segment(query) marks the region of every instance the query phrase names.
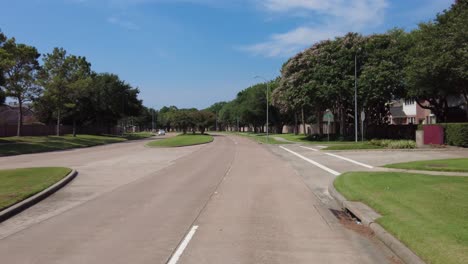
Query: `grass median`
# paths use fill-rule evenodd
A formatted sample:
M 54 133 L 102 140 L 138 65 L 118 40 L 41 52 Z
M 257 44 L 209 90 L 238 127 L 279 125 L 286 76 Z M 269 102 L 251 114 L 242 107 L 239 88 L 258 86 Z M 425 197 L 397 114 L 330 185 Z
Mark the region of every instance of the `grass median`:
M 438 171 L 455 172 L 468 172 L 468 158 L 460 158 L 458 159 L 449 159 L 435 160 L 417 161 L 404 163 L 400 163 L 387 165 L 384 167 L 401 169 L 416 170 Z
M 391 172 L 353 172 L 340 175 L 334 182 L 336 189 L 348 199 L 354 201 L 360 201 L 372 207 L 382 215 L 377 221 L 388 231 L 394 235 L 428 263 L 443 264 L 468 263 L 468 177 L 453 177 Z
M 235 133 L 235 134 L 247 137 L 259 143 L 264 144 L 271 144 L 275 145 L 280 144 L 289 144 L 289 142 L 285 141 L 281 141 L 274 138 L 277 135 L 269 135 L 267 139 L 266 134 L 250 133 L 246 133 L 238 132 L 240 133 Z
M 0 138 L 0 156 L 4 156 L 53 151 L 87 147 L 122 142 L 130 140 L 140 139 L 150 137 L 154 134 L 143 132 L 141 133 L 136 133 L 126 134 L 122 136 L 100 135 L 78 135 L 74 138 L 72 135 L 58 136 L 45 136 L 23 137 L 8 137 Z
M 195 145 L 204 144 L 212 142 L 214 140 L 213 136 L 204 134 L 205 135 L 197 134 L 186 134 L 184 135 L 182 134 L 177 136 L 158 140 L 147 143 L 147 146 L 152 147 L 179 147 Z
M 71 169 L 67 168 L 53 167 L 47 167 L 45 168 L 26 168 L 22 169 L 0 170 L 0 211 L 38 193 L 59 181 L 71 172 Z

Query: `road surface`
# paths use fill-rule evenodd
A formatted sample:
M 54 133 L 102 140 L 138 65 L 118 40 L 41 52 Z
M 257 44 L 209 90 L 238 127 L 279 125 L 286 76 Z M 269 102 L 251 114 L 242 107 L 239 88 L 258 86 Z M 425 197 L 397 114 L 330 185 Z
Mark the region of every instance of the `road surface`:
M 332 201 L 326 191 L 326 186 L 334 179 L 333 175 L 276 146 L 264 146 L 239 136 L 216 136 L 213 143 L 199 146 L 167 149 L 144 147 L 146 140 L 78 150 L 0 158 L 0 168 L 43 166 L 68 166 L 79 170 L 79 175 L 71 184 L 35 206 L 0 224 L 0 254 L 2 263 L 153 263 L 399 263 L 398 259 L 364 230 L 340 223 Z M 293 145 L 285 145 L 289 150 L 317 159 L 340 172 L 358 165 Z

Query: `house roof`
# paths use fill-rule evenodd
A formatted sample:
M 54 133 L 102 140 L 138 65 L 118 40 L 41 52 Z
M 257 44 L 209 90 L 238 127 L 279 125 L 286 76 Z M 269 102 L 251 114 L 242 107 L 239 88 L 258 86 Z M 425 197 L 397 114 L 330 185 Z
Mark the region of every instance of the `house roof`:
M 408 116 L 404 113 L 403 109 L 403 106 L 393 106 L 391 107 L 390 108 L 390 112 L 392 117 L 395 118 L 403 117 L 407 117 Z

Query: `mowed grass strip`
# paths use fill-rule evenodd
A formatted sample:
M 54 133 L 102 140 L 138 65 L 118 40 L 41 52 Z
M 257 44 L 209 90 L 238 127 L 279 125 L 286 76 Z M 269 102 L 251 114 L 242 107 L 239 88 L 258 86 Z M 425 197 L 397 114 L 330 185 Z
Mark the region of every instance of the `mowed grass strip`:
M 191 134 L 188 134 L 184 135 L 180 135 L 173 137 L 158 140 L 154 141 L 148 143 L 147 146 L 152 147 L 179 147 L 195 145 L 204 144 L 212 142 L 214 140 L 213 136 L 209 135 Z
M 87 135 L 78 135 L 74 138 L 72 135 L 58 136 L 45 136 L 23 137 L 5 137 L 0 139 L 0 156 L 5 156 L 32 153 L 45 152 L 59 150 L 88 147 L 121 142 L 129 140 L 140 139 L 152 136 L 152 133 L 134 133 L 130 134 L 127 134 L 123 136 L 109 136 Z
M 369 149 L 382 149 L 385 147 L 381 146 L 375 145 L 368 142 L 361 142 L 355 143 L 357 142 L 351 142 L 353 143 L 336 144 L 328 146 L 322 150 L 350 150 Z
M 468 177 L 453 177 L 391 172 L 353 172 L 340 175 L 334 183 L 337 190 L 350 200 L 364 202 L 383 215 L 377 221 L 387 230 L 394 235 L 428 263 L 439 264 L 449 264 L 468 263 Z
M 414 170 L 440 171 L 455 172 L 468 172 L 468 158 L 461 158 L 457 159 L 449 159 L 435 160 L 417 161 L 404 163 L 400 163 L 385 165 L 385 167 L 392 168 Z
M 244 136 L 249 138 L 259 143 L 264 144 L 275 144 L 273 145 L 282 144 L 289 144 L 289 142 L 283 141 L 278 140 L 274 138 L 276 136 L 274 135 L 269 135 L 267 139 L 266 134 L 248 133 L 244 133 L 240 132 L 235 134 L 239 135 Z
M 0 211 L 38 193 L 59 181 L 71 172 L 71 169 L 58 167 L 46 167 L 42 168 L 26 168 L 22 169 L 0 170 Z

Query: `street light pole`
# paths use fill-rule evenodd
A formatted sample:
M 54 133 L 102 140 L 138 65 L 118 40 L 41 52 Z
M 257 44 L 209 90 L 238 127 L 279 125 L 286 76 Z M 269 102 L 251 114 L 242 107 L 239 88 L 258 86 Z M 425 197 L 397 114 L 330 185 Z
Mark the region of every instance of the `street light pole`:
M 354 92 L 355 92 L 354 96 L 355 106 L 355 142 L 358 142 L 358 123 L 357 100 L 357 53 L 356 51 L 355 58 L 355 87 Z
M 266 139 L 268 145 L 269 143 L 269 83 L 267 79 L 261 76 L 255 76 L 255 78 L 259 78 L 264 80 L 266 84 L 267 88 L 266 95 Z
M 154 109 L 152 109 L 152 134 L 154 131 Z

